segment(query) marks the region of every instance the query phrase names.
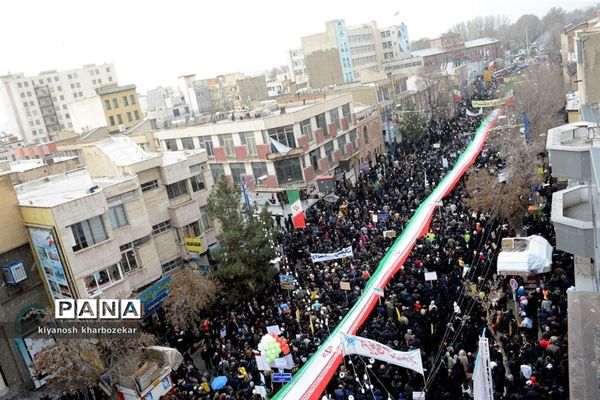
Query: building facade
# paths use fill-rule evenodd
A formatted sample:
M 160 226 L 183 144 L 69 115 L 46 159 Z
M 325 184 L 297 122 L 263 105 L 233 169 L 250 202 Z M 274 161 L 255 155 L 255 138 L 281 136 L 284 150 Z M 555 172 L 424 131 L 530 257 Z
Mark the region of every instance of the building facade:
M 88 168 L 51 176 L 16 186 L 21 210 L 30 241 L 36 250 L 34 254 L 38 262 L 46 290 L 50 298 L 127 298 L 186 262 L 207 263 L 207 249 L 217 240 L 205 209 L 208 195 L 205 173 L 206 152 L 201 151 L 170 154 L 147 153 L 125 137 L 115 137 L 91 144 L 82 149 Z
M 97 88 L 95 95 L 69 103 L 67 106 L 73 121 L 73 130 L 78 133 L 85 133 L 101 127 L 107 127 L 110 133 L 121 132 L 139 123 L 143 118 L 135 85 L 119 86 L 115 85 L 108 85 Z
M 49 305 L 28 239 L 19 207 L 18 201 L 11 178 L 11 169 L 0 172 L 0 195 L 2 199 L 2 207 L 0 207 L 0 217 L 3 223 L 2 241 L 0 239 L 0 265 L 3 271 L 0 281 L 0 313 L 3 322 L 0 327 L 0 382 L 0 397 L 4 399 L 13 398 L 23 391 L 41 386 L 44 382 L 36 379 L 30 364 L 37 351 L 44 347 L 44 343 L 36 343 L 27 337 L 33 333 L 34 326 L 30 311 L 44 308 Z
M 554 177 L 568 179 L 569 184 L 567 188 L 553 193 L 551 216 L 556 236 L 556 248 L 574 255 L 574 287 L 567 291 L 568 304 L 569 372 L 570 397 L 580 399 L 594 399 L 600 397 L 600 389 L 596 383 L 598 374 L 597 354 L 589 351 L 597 342 L 597 328 L 600 324 L 600 319 L 593 310 L 600 302 L 600 269 L 598 265 L 600 254 L 600 215 L 598 211 L 600 204 L 600 194 L 598 187 L 600 180 L 600 133 L 596 123 L 581 122 L 557 127 L 548 131 L 547 147 Z
M 301 85 L 307 83 L 309 79 L 303 52 L 302 47 L 292 49 L 288 50 L 287 54 L 288 70 L 290 75 L 290 79 L 298 85 Z
M 386 28 L 379 28 L 375 21 L 358 25 L 346 26 L 344 19 L 325 22 L 325 32 L 302 37 L 302 53 L 312 88 L 320 88 L 334 85 L 351 83 L 361 79 L 361 71 L 367 70 L 384 71 L 387 64 L 392 64 L 410 56 L 410 52 L 407 27 L 403 24 L 391 26 Z
M 368 159 L 373 160 L 376 155 L 384 152 L 380 116 L 368 106 L 356 114 L 350 93 L 326 98 L 286 104 L 278 115 L 172 129 L 164 129 L 155 133 L 155 138 L 162 151 L 176 151 L 201 148 L 207 150 L 208 164 L 214 180 L 223 175 L 231 182 L 238 184 L 245 182 L 249 190 L 255 193 L 265 192 L 272 193 L 288 188 L 297 188 L 317 195 L 317 176 L 334 174 L 340 172 L 356 173 L 361 162 Z
M 221 113 L 225 114 L 232 111 L 250 107 L 253 102 L 264 99 L 268 97 L 266 78 L 264 75 L 251 76 L 247 76 L 241 73 L 230 73 L 207 79 L 195 79 L 195 75 L 187 75 L 180 78 L 181 91 L 184 95 L 186 103 L 190 106 L 193 116 L 199 116 L 205 114 L 214 114 Z
M 54 70 L 42 72 L 34 76 L 26 76 L 22 73 L 0 76 L 0 98 L 5 108 L 10 131 L 26 143 L 46 143 L 52 140 L 56 132 L 73 128 L 72 120 L 67 108 L 67 104 L 82 98 L 94 96 L 96 87 L 104 84 L 117 82 L 117 76 L 113 63 L 99 65 L 91 64 L 76 69 L 61 71 Z
M 187 104 L 184 96 L 179 90 L 168 87 L 158 87 L 148 91 L 145 97 L 146 101 L 146 109 L 142 110 L 147 118 L 151 120 L 155 120 L 157 125 L 161 126 L 177 121 L 182 121 L 189 120 L 192 116 L 190 108 Z

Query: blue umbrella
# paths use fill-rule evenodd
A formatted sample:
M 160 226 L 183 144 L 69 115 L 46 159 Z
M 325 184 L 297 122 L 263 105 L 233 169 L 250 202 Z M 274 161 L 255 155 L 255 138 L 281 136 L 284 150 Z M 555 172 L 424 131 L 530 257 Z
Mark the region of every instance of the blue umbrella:
M 218 390 L 223 388 L 227 382 L 228 380 L 229 379 L 225 376 L 218 376 L 213 380 L 211 384 L 211 388 L 214 390 Z

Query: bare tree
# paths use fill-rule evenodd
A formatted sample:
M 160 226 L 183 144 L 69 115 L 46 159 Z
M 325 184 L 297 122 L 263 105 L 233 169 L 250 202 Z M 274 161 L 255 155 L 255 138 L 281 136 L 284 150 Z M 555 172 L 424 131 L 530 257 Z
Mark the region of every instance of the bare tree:
M 505 164 L 502 168 L 506 179 L 501 182 L 498 176 L 500 172 L 495 164 L 487 164 L 479 169 L 473 169 L 468 173 L 466 185 L 468 194 L 464 201 L 470 208 L 491 213 L 500 218 L 507 220 L 515 230 L 519 230 L 523 224 L 523 218 L 529 207 L 534 201 L 532 197 L 532 186 L 541 184 L 541 177 L 536 174 L 536 169 L 544 166 L 537 156 L 545 151 L 545 141 L 548 129 L 563 123 L 563 117 L 560 111 L 564 104 L 563 82 L 558 68 L 541 66 L 532 68 L 523 81 L 514 87 L 515 104 L 511 118 L 516 127 L 494 129 L 487 147 Z M 521 115 L 528 115 L 531 143 L 527 144 L 521 130 Z
M 98 384 L 102 376 L 107 373 L 112 382 L 118 382 L 122 376 L 129 376 L 134 370 L 138 368 L 142 360 L 144 349 L 149 346 L 155 344 L 155 338 L 151 335 L 142 333 L 133 338 L 101 339 L 62 339 L 37 353 L 33 365 L 37 374 L 48 374 L 45 381 L 49 384 L 64 388 L 70 391 L 79 391 L 85 395 L 87 394 L 87 389 Z
M 418 82 L 419 95 L 431 121 L 446 118 L 450 116 L 452 112 L 453 99 L 451 81 L 449 76 L 443 73 L 435 71 L 431 69 L 423 69 L 421 78 Z
M 546 135 L 548 130 L 564 122 L 564 117 L 562 110 L 565 104 L 565 90 L 560 68 L 551 66 L 541 65 L 532 65 L 524 80 L 518 84 L 514 86 L 515 108 L 517 116 L 525 114 L 528 118 L 530 126 L 532 145 L 535 151 L 540 152 L 545 150 Z
M 430 39 L 428 38 L 422 38 L 412 42 L 410 47 L 411 51 L 416 51 L 430 48 Z
M 222 285 L 215 279 L 209 276 L 203 275 L 196 271 L 190 270 L 184 270 L 175 274 L 169 284 L 169 295 L 165 300 L 163 304 L 167 320 L 174 326 L 183 326 L 197 319 L 198 313 L 212 305 L 218 298 L 222 291 Z

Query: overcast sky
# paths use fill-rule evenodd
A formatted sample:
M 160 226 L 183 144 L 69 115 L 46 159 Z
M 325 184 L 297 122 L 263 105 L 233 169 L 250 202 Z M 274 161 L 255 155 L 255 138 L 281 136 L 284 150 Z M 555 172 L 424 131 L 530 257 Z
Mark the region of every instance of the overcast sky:
M 410 40 L 439 35 L 456 23 L 481 15 L 505 14 L 513 21 L 523 14 L 532 13 L 542 17 L 552 6 L 560 6 L 566 11 L 595 4 L 594 0 L 505 0 L 501 1 L 433 0 L 404 1 L 396 0 L 297 0 L 293 1 L 257 0 L 252 1 L 228 0 L 117 0 L 38 0 L 6 0 L 0 7 L 3 16 L 0 25 L 0 74 L 22 72 L 28 75 L 49 69 L 68 69 L 91 63 L 114 62 L 120 84 L 135 83 L 141 92 L 160 85 L 174 85 L 179 74 L 195 73 L 201 78 L 237 71 L 251 73 L 286 64 L 286 49 L 299 46 L 301 36 L 323 31 L 325 21 L 340 18 L 350 25 L 375 20 L 381 26 L 404 22 L 408 27 Z M 4 120 L 4 109 L 0 106 L 0 125 Z

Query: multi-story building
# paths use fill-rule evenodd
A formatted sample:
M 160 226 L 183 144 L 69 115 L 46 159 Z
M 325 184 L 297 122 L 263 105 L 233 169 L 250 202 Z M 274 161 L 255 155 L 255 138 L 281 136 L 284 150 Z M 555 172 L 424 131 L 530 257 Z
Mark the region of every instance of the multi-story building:
M 67 105 L 73 124 L 73 130 L 78 133 L 86 133 L 92 130 L 102 127 L 107 127 L 109 132 L 121 132 L 139 123 L 143 120 L 143 116 L 140 107 L 135 85 L 118 86 L 115 84 L 101 86 L 95 90 L 95 95 L 80 99 L 70 103 Z
M 25 389 L 36 388 L 43 384 L 43 379 L 39 380 L 30 365 L 36 353 L 43 348 L 46 342 L 41 343 L 28 338 L 35 329 L 34 322 L 35 318 L 30 311 L 47 307 L 48 303 L 28 240 L 11 176 L 12 171 L 6 160 L 0 166 L 0 195 L 2 199 L 2 207 L 0 207 L 0 216 L 3 226 L 0 244 L 0 266 L 2 270 L 0 289 L 0 315 L 3 322 L 0 326 L 0 353 L 0 397 L 4 399 L 14 398 Z
M 404 24 L 397 25 L 382 29 L 378 28 L 375 21 L 361 25 L 347 26 L 344 20 L 333 20 L 325 23 L 326 31 L 301 38 L 303 57 L 305 61 L 311 87 L 320 88 L 345 83 L 351 83 L 360 79 L 361 70 L 371 70 L 384 71 L 385 65 L 404 59 L 410 55 L 407 29 Z
M 561 36 L 561 54 L 565 83 L 565 87 L 572 91 L 576 91 L 578 79 L 577 74 L 577 64 L 576 49 L 575 36 L 577 32 L 600 26 L 600 15 L 592 19 L 583 21 L 569 26 L 565 28 L 564 32 Z
M 207 263 L 207 249 L 216 241 L 214 231 L 206 213 L 207 190 L 205 173 L 206 153 L 202 151 L 160 154 L 145 152 L 126 137 L 113 137 L 87 146 L 82 149 L 88 168 L 71 171 L 16 186 L 22 215 L 49 298 L 127 297 L 188 261 Z
M 90 64 L 76 69 L 61 71 L 54 70 L 42 72 L 35 76 L 26 76 L 22 73 L 0 76 L 0 98 L 6 110 L 10 131 L 26 143 L 46 143 L 53 140 L 53 136 L 60 130 L 69 130 L 73 128 L 71 117 L 67 109 L 67 104 L 79 99 L 96 95 L 95 90 L 97 86 L 118 81 L 113 64 Z
M 196 80 L 194 75 L 188 75 L 180 77 L 181 89 L 186 102 L 189 106 L 194 116 L 205 114 L 226 113 L 246 107 L 250 107 L 253 102 L 264 99 L 268 96 L 266 79 L 264 75 L 260 75 L 249 77 L 241 73 L 230 73 L 207 79 L 200 80 Z
M 187 120 L 191 118 L 192 114 L 183 94 L 179 90 L 168 87 L 159 87 L 148 91 L 145 97 L 146 101 L 146 109 L 143 110 L 146 117 L 151 120 L 155 120 L 158 126 L 162 126 L 170 123 L 174 121 Z
M 406 62 L 413 59 L 418 60 L 424 68 L 431 70 L 439 71 L 439 67 L 445 65 L 452 63 L 456 66 L 472 63 L 476 63 L 480 64 L 480 70 L 487 65 L 486 62 L 491 61 L 501 56 L 500 45 L 499 40 L 491 38 L 481 38 L 469 41 L 463 41 L 458 34 L 451 33 L 435 39 L 431 39 L 431 47 L 427 49 L 412 52 L 410 57 Z
M 308 74 L 305 61 L 303 52 L 302 47 L 292 49 L 288 50 L 287 54 L 288 64 L 288 68 L 290 76 L 290 79 L 298 85 L 304 84 L 309 81 Z
M 600 195 L 597 188 L 600 183 L 600 132 L 596 123 L 580 122 L 557 127 L 548 131 L 547 147 L 554 177 L 568 179 L 569 185 L 566 189 L 553 193 L 551 216 L 556 236 L 556 248 L 574 255 L 574 290 L 568 290 L 569 383 L 571 398 L 584 399 L 600 398 L 600 390 L 597 384 L 598 358 L 596 353 L 590 351 L 597 343 L 597 330 L 600 325 L 600 317 L 595 309 L 600 303 L 600 269 L 597 264 L 600 257 Z
M 355 108 L 350 93 L 294 103 L 287 103 L 277 115 L 232 121 L 226 120 L 217 123 L 162 130 L 155 133 L 155 137 L 163 151 L 175 151 L 202 148 L 208 152 L 208 164 L 215 180 L 224 175 L 233 183 L 239 184 L 245 181 L 249 190 L 258 196 L 263 192 L 269 194 L 288 188 L 298 188 L 317 195 L 317 176 L 345 171 L 352 175 L 357 171 L 360 163 L 383 152 L 384 148 L 380 117 L 372 107 Z

